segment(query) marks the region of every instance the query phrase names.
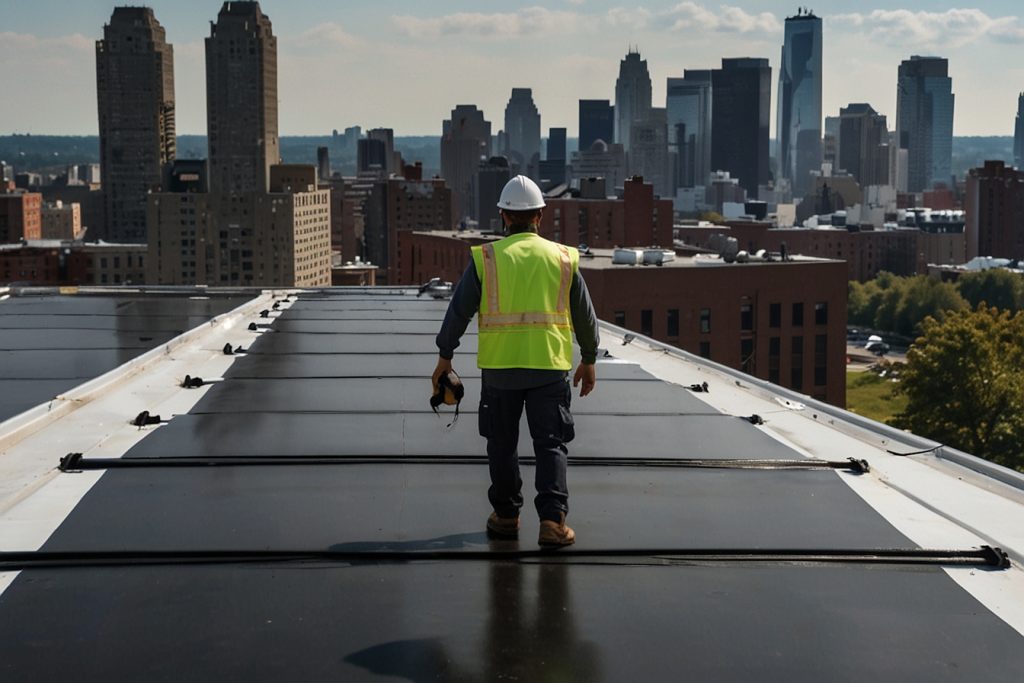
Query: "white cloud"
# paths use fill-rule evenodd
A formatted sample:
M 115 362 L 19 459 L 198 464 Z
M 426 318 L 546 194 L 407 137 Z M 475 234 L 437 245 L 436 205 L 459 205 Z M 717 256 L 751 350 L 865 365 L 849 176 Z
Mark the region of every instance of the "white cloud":
M 606 22 L 613 27 L 637 30 L 646 28 L 651 17 L 651 13 L 643 7 L 638 7 L 630 9 L 620 7 L 616 7 L 609 10 L 606 16 Z
M 868 34 L 873 39 L 916 47 L 960 47 L 988 38 L 1008 42 L 1024 42 L 1024 29 L 1018 17 L 1005 17 L 993 18 L 980 9 L 952 9 L 942 12 L 900 10 L 875 10 L 869 13 L 850 13 L 830 17 L 831 21 L 844 22 Z
M 575 6 L 579 6 L 584 4 L 586 0 L 565 0 L 567 3 Z
M 674 20 L 670 28 L 675 31 L 692 31 L 747 34 L 756 32 L 773 33 L 781 31 L 782 26 L 776 17 L 767 11 L 756 14 L 751 14 L 738 7 L 726 5 L 721 5 L 716 13 L 705 6 L 688 0 L 678 4 L 666 12 L 665 16 L 670 20 Z
M 516 12 L 502 13 L 473 13 L 463 12 L 435 17 L 424 18 L 408 15 L 396 15 L 391 17 L 393 25 L 402 33 L 413 38 L 438 38 L 448 36 L 465 36 L 474 38 L 501 39 L 509 40 L 547 35 L 563 35 L 577 30 L 589 21 L 584 17 L 572 11 L 551 10 L 541 7 L 528 7 Z
M 342 25 L 334 22 L 326 22 L 317 25 L 305 31 L 294 38 L 292 42 L 304 48 L 310 48 L 327 49 L 336 47 L 351 48 L 362 46 L 365 41 L 347 32 Z

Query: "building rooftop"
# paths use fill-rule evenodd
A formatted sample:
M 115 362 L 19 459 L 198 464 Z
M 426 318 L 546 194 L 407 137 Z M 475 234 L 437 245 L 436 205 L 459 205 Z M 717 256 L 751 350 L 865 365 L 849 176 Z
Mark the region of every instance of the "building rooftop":
M 432 413 L 427 402 L 436 352 L 433 341 L 447 302 L 417 297 L 414 289 L 340 288 L 251 294 L 252 299 L 154 350 L 145 363 L 121 368 L 100 387 L 80 387 L 73 408 L 59 415 L 31 412 L 0 424 L 0 658 L 10 680 L 236 680 L 658 680 L 671 670 L 705 680 L 1012 680 L 1024 677 L 1024 477 L 603 323 L 596 392 L 574 402 L 577 438 L 569 448 L 575 546 L 551 553 L 535 549 L 536 519 L 526 513 L 521 541 L 489 541 L 485 535 L 487 473 L 474 413 L 480 387 L 474 324 L 454 358 L 468 390 L 459 421 Z M 139 427 L 130 422 L 144 410 L 160 421 Z M 199 388 L 181 387 L 185 375 L 205 380 Z
M 769 264 L 780 265 L 793 265 L 813 263 L 836 263 L 842 261 L 794 254 L 787 255 L 786 260 L 782 261 L 778 254 L 748 255 L 745 260 L 741 257 L 733 261 L 728 261 L 715 254 L 702 253 L 691 256 L 680 256 L 669 250 L 658 248 L 631 248 L 620 250 L 590 248 L 588 254 L 581 254 L 580 267 L 586 269 L 611 269 L 645 267 L 688 268 L 723 267 L 746 267 Z M 631 251 L 649 255 L 662 252 L 673 255 L 659 264 L 651 263 L 648 256 L 648 263 L 643 263 L 645 257 L 641 256 L 636 264 L 614 263 L 616 251 Z

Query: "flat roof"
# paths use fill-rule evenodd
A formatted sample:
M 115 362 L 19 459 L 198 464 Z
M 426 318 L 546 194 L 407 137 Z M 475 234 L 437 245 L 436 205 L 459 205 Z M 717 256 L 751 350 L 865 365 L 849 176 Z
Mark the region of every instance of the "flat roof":
M 847 413 L 604 323 L 596 389 L 588 398 L 572 397 L 577 437 L 569 446 L 570 521 L 578 533 L 577 545 L 554 552 L 537 551 L 535 515 L 525 508 L 520 541 L 487 539 L 487 467 L 475 417 L 481 379 L 473 359 L 477 338 L 472 324 L 453 362 L 467 386 L 459 420 L 432 414 L 427 402 L 436 353 L 433 340 L 447 304 L 398 287 L 263 292 L 63 417 L 0 443 L 0 661 L 12 680 L 224 679 L 273 680 L 486 680 L 507 679 L 658 680 L 669 670 L 716 681 L 886 679 L 944 681 L 1024 676 L 1023 486 L 1010 472 Z M 524 481 L 532 481 L 528 426 L 521 426 Z M 128 421 L 142 409 L 161 416 L 160 423 L 139 428 Z M 185 373 L 205 378 L 201 388 L 181 388 Z M 70 451 L 83 454 L 57 470 L 58 460 Z M 982 546 L 1001 545 L 1008 557 Z
M 729 263 L 715 254 L 699 254 L 692 256 L 684 256 L 676 255 L 673 249 L 653 248 L 631 248 L 626 251 L 663 251 L 673 254 L 673 258 L 664 262 L 659 266 L 654 264 L 619 264 L 613 263 L 614 250 L 590 248 L 590 255 L 581 254 L 580 268 L 590 270 L 642 268 L 703 268 L 710 267 L 745 268 L 768 265 L 793 265 L 813 263 L 846 263 L 840 260 L 793 254 L 788 254 L 784 262 L 776 256 L 770 261 L 753 258 L 745 262 L 734 261 Z

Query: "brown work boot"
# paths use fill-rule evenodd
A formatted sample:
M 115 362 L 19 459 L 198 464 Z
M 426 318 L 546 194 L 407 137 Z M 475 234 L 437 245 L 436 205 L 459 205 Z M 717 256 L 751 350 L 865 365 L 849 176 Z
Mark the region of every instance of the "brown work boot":
M 498 516 L 496 512 L 492 512 L 487 520 L 486 527 L 488 531 L 495 536 L 513 538 L 517 538 L 519 529 L 519 516 L 506 518 Z
M 560 521 L 542 520 L 540 523 L 540 528 L 538 540 L 539 545 L 546 547 L 554 547 L 567 546 L 573 544 L 575 540 L 575 531 L 565 524 L 565 513 L 561 513 Z

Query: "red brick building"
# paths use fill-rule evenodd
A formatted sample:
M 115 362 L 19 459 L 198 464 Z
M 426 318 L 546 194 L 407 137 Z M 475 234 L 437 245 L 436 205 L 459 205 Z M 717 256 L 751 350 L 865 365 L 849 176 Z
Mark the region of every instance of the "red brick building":
M 965 201 L 967 246 L 967 259 L 979 256 L 990 256 L 998 258 L 1024 259 L 1024 172 L 1007 166 L 1001 161 L 986 161 L 983 167 L 970 170 L 967 176 L 967 189 Z
M 548 199 L 539 231 L 542 236 L 572 246 L 583 244 L 597 248 L 652 246 L 672 247 L 673 205 L 671 199 L 655 199 L 653 186 L 638 178 L 625 181 L 623 199 L 568 197 Z
M 396 275 L 398 285 L 420 285 L 435 277 L 454 283 L 460 279 L 471 258 L 470 246 L 499 239 L 501 236 L 471 231 L 456 232 L 448 231 L 420 232 L 411 231 L 398 232 L 398 267 Z
M 787 261 L 727 264 L 717 259 L 678 258 L 660 267 L 615 265 L 607 252 L 581 259 L 581 269 L 601 319 L 841 407 L 845 406 L 845 365 L 847 305 L 847 267 L 840 261 L 799 258 Z
M 0 245 L 0 284 L 15 284 L 29 286 L 145 284 L 146 245 L 134 244 L 85 244 L 81 242 L 54 240 L 42 240 L 16 244 Z
M 23 239 L 28 240 L 41 240 L 42 223 L 41 219 L 42 195 L 38 193 L 28 192 L 14 192 L 12 193 L 0 193 L 0 244 L 13 243 Z

